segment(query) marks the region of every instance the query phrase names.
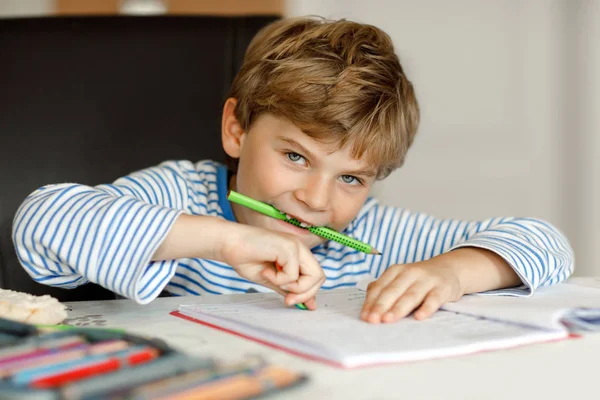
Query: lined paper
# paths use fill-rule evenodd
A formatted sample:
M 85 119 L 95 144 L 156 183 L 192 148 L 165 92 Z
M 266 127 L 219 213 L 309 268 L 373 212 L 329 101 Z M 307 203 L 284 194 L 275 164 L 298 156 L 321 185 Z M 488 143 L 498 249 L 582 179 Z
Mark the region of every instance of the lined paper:
M 411 361 L 465 354 L 486 350 L 506 348 L 520 345 L 568 337 L 566 330 L 542 330 L 441 310 L 428 320 L 418 321 L 411 317 L 403 319 L 395 323 L 374 325 L 361 321 L 359 317 L 366 292 L 353 288 L 320 292 L 317 296 L 318 310 L 308 311 L 285 307 L 280 296 L 276 294 L 247 295 L 243 300 L 218 304 L 202 304 L 201 298 L 197 304 L 179 306 L 180 313 L 243 335 L 310 356 L 323 358 L 347 367 L 394 362 Z

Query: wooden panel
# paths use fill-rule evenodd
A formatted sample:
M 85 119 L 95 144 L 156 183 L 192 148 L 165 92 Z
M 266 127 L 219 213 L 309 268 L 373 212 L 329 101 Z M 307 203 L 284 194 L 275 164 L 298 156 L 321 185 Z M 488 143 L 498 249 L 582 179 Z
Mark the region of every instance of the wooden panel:
M 284 5 L 283 0 L 254 0 L 250 1 L 244 0 L 220 0 L 216 1 L 180 0 L 168 0 L 167 2 L 169 13 L 176 14 L 197 14 L 220 15 L 282 15 L 284 10 Z
M 86 1 L 78 0 L 56 0 L 56 13 L 60 15 L 70 15 L 75 14 L 79 15 L 100 14 L 105 14 L 113 15 L 118 13 L 118 0 L 84 0 Z
M 217 1 L 211 0 L 163 0 L 167 6 L 169 14 L 223 15 L 283 15 L 284 9 L 284 0 L 254 0 L 250 1 L 242 0 L 221 0 Z M 71 15 L 76 14 L 80 15 L 99 14 L 118 14 L 121 0 L 56 0 L 56 13 L 60 15 Z

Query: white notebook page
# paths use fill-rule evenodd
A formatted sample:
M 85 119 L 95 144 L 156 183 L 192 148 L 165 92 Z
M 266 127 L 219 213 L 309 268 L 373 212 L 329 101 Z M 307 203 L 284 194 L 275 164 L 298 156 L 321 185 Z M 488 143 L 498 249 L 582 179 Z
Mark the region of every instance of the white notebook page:
M 600 309 L 600 290 L 595 288 L 579 286 L 574 284 L 563 283 L 554 286 L 538 288 L 533 296 L 527 297 L 472 295 L 465 296 L 457 302 L 444 305 L 444 309 L 457 312 L 482 316 L 487 318 L 513 322 L 548 329 L 565 329 L 560 319 L 567 314 L 570 310 L 579 308 Z
M 538 330 L 445 311 L 438 312 L 429 320 L 419 321 L 409 318 L 390 324 L 371 325 L 358 319 L 365 296 L 364 292 L 354 288 L 320 292 L 317 297 L 318 310 L 312 312 L 283 306 L 281 297 L 276 294 L 247 294 L 243 300 L 222 304 L 202 304 L 202 298 L 195 305 L 183 305 L 178 309 L 181 313 L 241 334 L 309 355 L 324 358 L 347 367 L 393 362 L 410 361 L 471 353 L 479 351 L 503 348 L 566 337 L 566 331 Z

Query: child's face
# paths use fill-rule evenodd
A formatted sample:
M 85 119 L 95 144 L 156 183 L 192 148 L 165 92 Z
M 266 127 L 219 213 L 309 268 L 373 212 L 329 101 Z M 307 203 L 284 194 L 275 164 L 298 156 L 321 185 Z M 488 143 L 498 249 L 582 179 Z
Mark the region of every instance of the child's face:
M 258 117 L 252 125 L 249 132 L 241 134 L 239 144 L 239 166 L 233 188 L 241 193 L 274 206 L 278 209 L 310 225 L 321 226 L 328 226 L 336 230 L 343 230 L 356 215 L 365 202 L 376 175 L 376 167 L 369 165 L 363 160 L 356 160 L 351 157 L 349 146 L 340 149 L 333 145 L 318 142 L 304 133 L 287 119 L 266 113 Z M 246 224 L 289 233 L 296 235 L 311 249 L 325 240 L 308 231 L 266 216 L 233 203 L 233 210 L 238 221 Z

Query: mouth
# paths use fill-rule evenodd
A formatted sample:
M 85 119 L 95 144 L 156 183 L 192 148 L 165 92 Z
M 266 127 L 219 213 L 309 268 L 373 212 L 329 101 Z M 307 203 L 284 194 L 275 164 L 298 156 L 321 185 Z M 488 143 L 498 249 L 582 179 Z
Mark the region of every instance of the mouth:
M 278 210 L 281 214 L 285 215 L 287 219 L 291 220 L 292 219 L 297 220 L 301 228 L 306 228 L 304 229 L 310 228 L 314 226 L 321 226 L 312 223 L 297 216 L 289 213 L 284 210 L 277 207 L 273 204 L 269 203 L 270 204 Z
M 310 224 L 310 222 L 302 219 L 294 215 L 278 209 L 283 215 L 285 215 L 288 221 L 284 220 L 275 219 L 275 224 L 280 227 L 276 230 L 282 230 L 304 238 L 312 237 L 313 234 L 308 228 L 319 225 Z M 298 222 L 291 222 L 288 220 L 293 220 Z
M 312 236 L 312 232 L 308 229 L 295 224 L 288 221 L 282 220 L 274 220 L 276 225 L 280 227 L 275 230 L 282 230 L 293 234 L 299 236 Z
M 288 219 L 293 219 L 297 220 L 302 228 L 309 228 L 313 226 L 313 225 L 308 222 L 303 220 L 300 218 L 290 214 L 286 213 L 285 214 Z

